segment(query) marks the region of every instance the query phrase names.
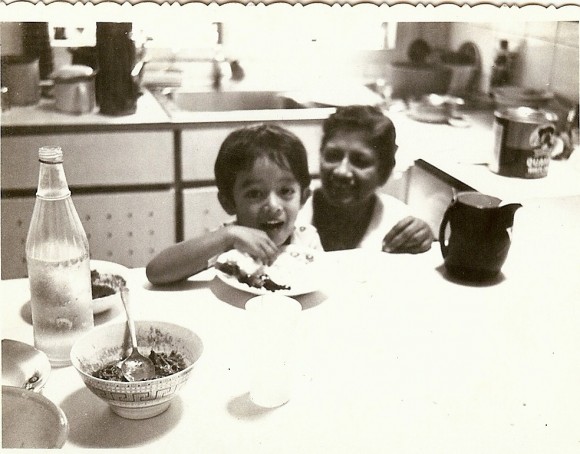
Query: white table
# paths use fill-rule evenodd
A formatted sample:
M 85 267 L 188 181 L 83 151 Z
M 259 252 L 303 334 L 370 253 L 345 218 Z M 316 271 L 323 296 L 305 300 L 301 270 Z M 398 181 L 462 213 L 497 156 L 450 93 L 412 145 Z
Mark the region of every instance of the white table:
M 148 420 L 134 421 L 120 418 L 86 388 L 72 366 L 53 370 L 43 393 L 63 408 L 71 426 L 66 448 L 131 448 L 159 452 L 178 451 L 208 453 L 471 453 L 580 453 L 580 262 L 580 215 L 569 206 L 578 206 L 579 198 L 526 205 L 516 216 L 512 247 L 500 279 L 491 285 L 467 286 L 446 279 L 438 244 L 422 255 L 365 254 L 362 250 L 331 253 L 324 257 L 327 269 L 319 292 L 297 298 L 304 306 L 299 326 L 298 375 L 294 396 L 287 404 L 275 409 L 260 409 L 248 400 L 248 331 L 243 303 L 252 295 L 229 288 L 207 271 L 182 284 L 159 290 L 148 285 L 143 269 L 132 269 L 129 281 L 138 318 L 174 321 L 193 329 L 203 339 L 205 350 L 189 381 L 164 414 Z M 27 279 L 0 281 L 2 300 L 2 336 L 33 344 Z M 125 320 L 122 306 L 97 317 L 96 324 Z M 538 222 L 544 216 L 552 222 Z

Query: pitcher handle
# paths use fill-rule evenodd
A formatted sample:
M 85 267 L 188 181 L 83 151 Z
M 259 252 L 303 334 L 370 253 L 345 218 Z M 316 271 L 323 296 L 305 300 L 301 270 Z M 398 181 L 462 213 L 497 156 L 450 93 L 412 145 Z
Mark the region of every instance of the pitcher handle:
M 449 221 L 449 217 L 452 209 L 454 208 L 454 204 L 451 204 L 446 210 L 443 217 L 440 225 L 439 234 L 439 241 L 441 252 L 444 259 L 447 255 L 448 249 L 448 245 L 446 244 L 445 235 L 446 228 Z

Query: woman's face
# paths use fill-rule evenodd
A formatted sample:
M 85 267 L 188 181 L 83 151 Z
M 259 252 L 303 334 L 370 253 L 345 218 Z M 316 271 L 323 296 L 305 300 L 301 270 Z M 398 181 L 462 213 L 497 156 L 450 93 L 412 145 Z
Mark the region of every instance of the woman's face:
M 259 158 L 254 164 L 251 170 L 241 172 L 237 177 L 233 188 L 234 208 L 238 223 L 244 226 L 256 228 L 264 231 L 279 246 L 285 243 L 293 232 L 297 214 L 303 203 L 303 195 L 299 184 L 292 172 L 282 168 L 267 158 Z
M 351 207 L 358 206 L 369 200 L 377 188 L 384 183 L 384 179 L 381 175 L 379 159 L 376 153 L 365 141 L 365 133 L 358 131 L 337 131 L 327 142 L 321 151 L 320 160 L 320 170 L 323 192 L 331 205 L 342 207 Z

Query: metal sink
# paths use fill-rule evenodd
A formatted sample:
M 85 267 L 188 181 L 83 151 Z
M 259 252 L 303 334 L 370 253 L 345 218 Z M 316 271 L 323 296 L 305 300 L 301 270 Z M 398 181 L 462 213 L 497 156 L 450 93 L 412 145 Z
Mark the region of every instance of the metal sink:
M 287 97 L 282 93 L 273 91 L 192 91 L 181 88 L 171 88 L 156 93 L 157 98 L 170 114 L 178 112 L 215 112 L 261 110 L 292 109 L 306 107 Z

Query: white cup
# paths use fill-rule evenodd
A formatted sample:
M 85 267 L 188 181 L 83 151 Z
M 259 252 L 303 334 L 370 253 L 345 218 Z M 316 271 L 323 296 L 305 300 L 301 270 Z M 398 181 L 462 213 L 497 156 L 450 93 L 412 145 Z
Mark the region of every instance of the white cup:
M 290 398 L 292 393 L 294 377 L 293 359 L 297 328 L 297 324 L 302 307 L 298 301 L 285 296 L 273 293 L 255 297 L 247 301 L 245 306 L 249 322 L 249 349 L 248 353 L 250 370 L 250 399 L 257 405 L 268 408 L 273 408 L 285 404 Z

